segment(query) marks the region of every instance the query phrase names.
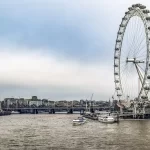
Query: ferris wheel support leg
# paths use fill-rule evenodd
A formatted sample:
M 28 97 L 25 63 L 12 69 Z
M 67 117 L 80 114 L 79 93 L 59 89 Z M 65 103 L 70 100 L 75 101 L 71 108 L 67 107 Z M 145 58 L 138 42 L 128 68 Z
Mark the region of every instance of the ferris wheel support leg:
M 143 120 L 145 117 L 145 107 L 143 107 Z
M 136 107 L 134 105 L 133 112 L 133 118 L 136 119 L 137 111 Z
M 144 78 L 137 64 L 135 62 L 135 65 L 137 72 L 138 73 L 141 84 L 142 84 Z

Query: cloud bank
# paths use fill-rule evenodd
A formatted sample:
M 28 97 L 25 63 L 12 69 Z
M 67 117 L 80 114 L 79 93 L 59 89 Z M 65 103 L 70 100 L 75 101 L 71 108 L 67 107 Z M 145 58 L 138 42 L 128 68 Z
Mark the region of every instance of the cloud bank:
M 1 48 L 0 57 L 0 81 L 1 85 L 13 86 L 20 87 L 26 88 L 26 89 L 30 88 L 40 91 L 36 94 L 44 96 L 42 92 L 46 91 L 46 98 L 49 94 L 49 96 L 54 95 L 53 92 L 57 95 L 57 94 L 62 93 L 67 93 L 69 99 L 78 97 L 82 98 L 86 98 L 93 92 L 99 95 L 103 95 L 103 99 L 106 96 L 104 91 L 106 91 L 112 81 L 112 76 L 108 77 L 113 68 L 103 65 L 105 64 L 95 64 L 97 65 L 83 64 L 79 63 L 76 61 L 67 60 L 66 58 L 57 58 L 54 56 L 50 56 L 42 55 L 40 50 L 35 50 L 31 52 L 28 52 L 24 49 L 19 52 L 20 49 L 13 50 L 13 53 L 8 52 L 9 50 Z M 51 98 L 55 99 L 55 95 Z M 30 95 L 33 95 L 32 90 Z M 63 95 L 62 98 L 66 98 Z M 27 92 L 26 90 L 22 92 Z M 18 97 L 19 95 L 21 93 L 18 93 Z M 113 88 L 111 87 L 109 90 Z M 41 91 L 37 89 L 41 89 Z M 71 96 L 70 94 L 71 91 Z M 79 97 L 78 95 L 79 92 Z

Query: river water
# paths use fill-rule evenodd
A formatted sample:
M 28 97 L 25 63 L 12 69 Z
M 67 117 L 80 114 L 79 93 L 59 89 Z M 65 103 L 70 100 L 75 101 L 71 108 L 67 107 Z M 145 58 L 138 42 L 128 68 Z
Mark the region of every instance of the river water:
M 79 116 L 79 114 L 75 114 L 71 115 L 67 114 L 39 114 L 35 115 L 29 114 L 25 115 L 15 114 L 17 115 L 3 116 L 0 117 L 0 150 L 104 150 L 146 150 L 150 150 L 150 120 L 122 120 L 118 123 L 112 124 L 105 124 L 95 121 L 89 120 L 86 124 L 79 126 L 72 126 L 72 120 Z

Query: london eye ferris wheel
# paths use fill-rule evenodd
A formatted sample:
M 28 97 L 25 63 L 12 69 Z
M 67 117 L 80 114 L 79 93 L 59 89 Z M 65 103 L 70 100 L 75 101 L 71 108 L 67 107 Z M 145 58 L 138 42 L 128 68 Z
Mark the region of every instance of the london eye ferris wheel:
M 126 13 L 125 11 L 125 15 L 122 19 L 117 35 L 114 54 L 114 75 L 115 89 L 117 93 L 119 100 L 124 100 L 128 98 L 133 99 L 138 98 L 136 99 L 143 100 L 148 100 L 148 94 L 150 90 L 150 16 L 148 15 L 150 11 L 145 8 L 147 7 L 141 4 L 136 4 L 128 8 L 129 9 Z

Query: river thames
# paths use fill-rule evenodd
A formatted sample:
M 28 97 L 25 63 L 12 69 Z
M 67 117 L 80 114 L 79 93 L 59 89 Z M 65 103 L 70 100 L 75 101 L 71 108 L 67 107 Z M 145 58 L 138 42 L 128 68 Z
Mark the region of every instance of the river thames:
M 25 114 L 26 115 L 15 114 L 17 115 L 3 116 L 0 117 L 0 150 L 104 150 L 125 150 L 123 149 L 130 150 L 141 150 L 145 149 L 150 150 L 150 120 L 122 120 L 118 123 L 112 124 L 105 124 L 95 121 L 89 120 L 86 124 L 79 126 L 72 126 L 72 120 L 79 116 L 79 114 L 75 114 L 71 115 L 67 114 L 37 114 L 39 115 Z

